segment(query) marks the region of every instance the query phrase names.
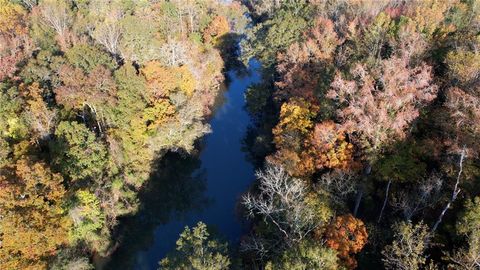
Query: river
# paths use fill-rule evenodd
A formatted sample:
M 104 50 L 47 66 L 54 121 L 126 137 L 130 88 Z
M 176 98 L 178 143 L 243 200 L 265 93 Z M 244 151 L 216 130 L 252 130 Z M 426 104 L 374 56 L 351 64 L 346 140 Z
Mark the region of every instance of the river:
M 141 197 L 142 208 L 137 215 L 120 220 L 121 231 L 119 247 L 104 268 L 109 269 L 124 269 L 147 270 L 158 268 L 158 263 L 167 253 L 175 248 L 175 243 L 185 226 L 194 226 L 201 220 L 218 234 L 228 240 L 230 247 L 236 247 L 245 228 L 242 224 L 242 217 L 239 217 L 236 210 L 240 196 L 245 192 L 254 180 L 254 167 L 246 158 L 246 153 L 242 151 L 242 143 L 251 120 L 245 109 L 244 93 L 249 85 L 260 81 L 260 63 L 251 61 L 247 71 L 240 74 L 233 70 L 227 73 L 227 87 L 210 121 L 212 132 L 204 137 L 199 145 L 199 154 L 186 157 L 170 152 L 159 162 L 157 171 L 153 176 Z

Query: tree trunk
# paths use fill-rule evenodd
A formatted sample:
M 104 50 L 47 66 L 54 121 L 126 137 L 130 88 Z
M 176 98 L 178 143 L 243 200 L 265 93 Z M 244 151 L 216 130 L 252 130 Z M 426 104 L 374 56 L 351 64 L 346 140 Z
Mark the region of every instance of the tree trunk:
M 435 232 L 438 227 L 442 221 L 443 218 L 446 212 L 450 207 L 451 205 L 456 199 L 461 190 L 459 187 L 460 178 L 463 171 L 463 163 L 465 156 L 466 152 L 465 145 L 462 150 L 459 162 L 459 170 L 454 188 L 451 199 L 449 201 L 442 211 L 432 229 L 432 232 Z
M 384 201 L 382 206 L 381 211 L 378 218 L 377 223 L 380 223 L 383 213 L 387 203 L 389 191 L 391 183 L 391 180 L 389 180 L 386 188 Z
M 359 206 L 360 205 L 363 194 L 363 187 L 360 187 L 358 191 L 357 192 L 356 202 L 355 205 L 353 214 L 356 218 L 358 212 Z

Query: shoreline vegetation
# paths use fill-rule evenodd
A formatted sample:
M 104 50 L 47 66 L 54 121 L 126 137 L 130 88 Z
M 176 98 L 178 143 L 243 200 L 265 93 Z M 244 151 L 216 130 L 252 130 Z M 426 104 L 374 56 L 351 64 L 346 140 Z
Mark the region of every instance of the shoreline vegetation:
M 0 228 L 0 264 L 2 269 L 89 269 L 91 254 L 106 256 L 116 248 L 114 236 L 118 223 L 118 217 L 136 214 L 139 204 L 138 193 L 150 178 L 154 164 L 170 151 L 188 154 L 194 150 L 194 142 L 210 131 L 207 119 L 224 78 L 225 57 L 235 51 L 236 37 L 245 27 L 247 20 L 243 17 L 244 9 L 239 3 L 225 3 L 217 1 L 105 1 L 101 0 L 83 1 L 56 0 L 28 1 L 0 0 L 0 7 L 0 145 L 0 206 L 2 213 Z

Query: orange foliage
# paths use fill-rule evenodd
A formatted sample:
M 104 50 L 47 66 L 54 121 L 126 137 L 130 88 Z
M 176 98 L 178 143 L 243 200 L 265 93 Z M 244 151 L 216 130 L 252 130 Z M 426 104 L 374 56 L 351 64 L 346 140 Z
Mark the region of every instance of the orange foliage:
M 219 38 L 226 34 L 230 31 L 230 28 L 228 20 L 223 16 L 216 16 L 211 22 L 204 31 L 203 34 L 203 38 L 206 43 L 216 43 Z
M 314 173 L 315 170 L 326 168 L 349 169 L 354 167 L 355 163 L 353 160 L 353 145 L 347 142 L 344 130 L 338 125 L 331 121 L 326 121 L 315 125 L 313 119 L 319 111 L 318 106 L 312 104 L 302 99 L 295 98 L 283 104 L 280 113 L 280 121 L 273 130 L 274 140 L 278 151 L 272 156 L 268 157 L 271 162 L 281 165 L 293 176 L 305 176 Z
M 156 99 L 166 97 L 171 93 L 177 90 L 179 90 L 190 97 L 194 92 L 196 85 L 195 79 L 187 66 L 173 67 L 168 67 L 162 66 L 158 61 L 153 61 L 146 64 L 144 68 L 140 70 L 145 77 L 149 88 L 150 89 L 152 98 Z
M 338 252 L 338 256 L 342 261 L 345 266 L 349 269 L 354 269 L 358 265 L 353 255 L 361 251 L 367 241 L 368 236 L 366 228 L 363 221 L 354 217 L 350 214 L 346 215 L 338 216 L 333 223 L 328 226 L 325 233 L 327 240 L 326 244 L 331 248 L 336 250 Z
M 353 145 L 346 141 L 345 131 L 341 130 L 340 126 L 331 121 L 326 121 L 316 125 L 308 143 L 312 145 L 309 152 L 313 152 L 313 158 L 315 162 L 316 169 L 329 168 L 346 169 L 350 168 L 354 165 L 353 156 Z
M 45 163 L 33 161 L 29 158 L 23 158 L 7 168 L 6 173 L 0 177 L 0 209 L 2 209 L 2 218 L 0 222 L 1 235 L 0 240 L 0 264 L 3 269 L 45 269 L 48 257 L 54 255 L 58 247 L 67 242 L 68 232 L 70 224 L 69 220 L 65 215 L 62 206 L 65 191 L 62 183 L 64 179 L 58 174 L 52 173 Z

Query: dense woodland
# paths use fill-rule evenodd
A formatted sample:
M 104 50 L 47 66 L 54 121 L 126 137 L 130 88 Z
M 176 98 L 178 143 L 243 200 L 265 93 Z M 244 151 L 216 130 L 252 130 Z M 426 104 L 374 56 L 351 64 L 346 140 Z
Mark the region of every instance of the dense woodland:
M 210 131 L 206 120 L 223 81 L 224 53 L 228 51 L 229 33 L 245 28 L 244 8 L 239 4 L 205 0 L 201 1 L 59 0 L 0 0 L 0 261 L 1 269 L 91 269 L 90 258 L 92 254 L 107 255 L 115 245 L 111 236 L 117 225 L 118 217 L 135 213 L 139 204 L 137 194 L 149 177 L 153 163 L 169 151 L 191 152 L 195 140 Z
M 480 166 L 478 153 L 480 148 L 480 2 L 476 0 L 336 1 L 252 1 L 245 1 L 257 23 L 247 32 L 242 44 L 244 60 L 255 56 L 265 66 L 263 83 L 251 87 L 246 94 L 249 110 L 255 116 L 257 124 L 247 139 L 252 158 L 261 164 L 265 156 L 264 169 L 257 172 L 258 183 L 242 198 L 246 214 L 254 223 L 251 233 L 245 237 L 240 248 L 245 268 L 268 269 L 448 269 L 480 269 Z
M 238 247 L 229 246 L 202 223 L 184 230 L 171 254 L 159 262 L 160 269 L 289 269 L 480 269 L 480 0 L 253 0 L 233 1 L 201 0 L 0 0 L 0 261 L 1 269 L 92 269 L 92 254 L 108 255 L 115 247 L 114 233 L 120 217 L 135 214 L 140 204 L 138 196 L 153 170 L 152 165 L 170 151 L 190 153 L 196 140 L 209 132 L 208 118 L 224 77 L 224 64 L 233 61 L 237 41 L 245 66 L 252 57 L 262 62 L 262 82 L 251 86 L 245 94 L 247 109 L 255 122 L 244 139 L 251 161 L 258 167 L 255 184 L 240 198 L 241 213 L 251 226 Z

